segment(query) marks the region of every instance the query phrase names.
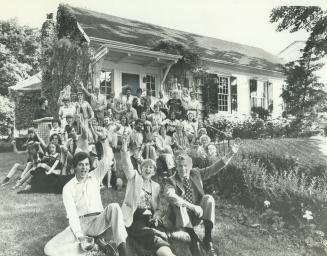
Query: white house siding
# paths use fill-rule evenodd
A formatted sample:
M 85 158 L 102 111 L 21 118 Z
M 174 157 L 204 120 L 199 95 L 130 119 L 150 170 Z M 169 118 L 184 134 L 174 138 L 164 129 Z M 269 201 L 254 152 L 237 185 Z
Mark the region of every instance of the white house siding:
M 250 79 L 256 79 L 259 84 L 269 80 L 273 85 L 273 98 L 274 106 L 272 116 L 277 117 L 281 115 L 283 110 L 283 102 L 280 96 L 282 91 L 283 82 L 283 78 L 278 78 L 253 72 L 251 73 L 239 70 L 235 73 L 231 68 L 213 64 L 207 66 L 207 72 L 225 76 L 232 76 L 237 78 L 237 90 L 238 114 L 242 115 L 244 114 L 249 115 L 251 111 L 250 94 Z M 158 97 L 161 81 L 163 77 L 163 69 L 155 67 L 147 66 L 147 67 L 140 65 L 122 62 L 120 63 L 116 63 L 105 59 L 101 64 L 101 70 L 108 71 L 113 71 L 113 89 L 117 98 L 122 92 L 122 73 L 138 74 L 140 78 L 140 87 L 144 90 L 146 89 L 146 85 L 143 81 L 143 77 L 147 75 L 153 75 L 156 79 L 156 92 Z
M 269 75 L 269 71 L 261 70 L 256 71 L 254 70 L 242 70 L 242 68 L 234 67 L 230 65 L 226 65 L 218 63 L 211 64 L 207 64 L 207 72 L 224 76 L 232 76 L 237 78 L 237 90 L 238 114 L 250 114 L 251 110 L 250 93 L 250 80 L 253 79 L 257 80 L 259 85 L 267 81 L 271 82 L 273 85 L 273 96 L 274 106 L 272 116 L 275 117 L 281 116 L 283 109 L 283 102 L 280 96 L 282 92 L 282 87 L 284 82 L 284 78 L 279 74 L 273 74 Z
M 237 88 L 238 92 L 237 95 L 238 109 L 238 113 L 241 114 L 246 114 L 246 115 L 250 114 L 251 109 L 250 104 L 250 95 L 249 80 L 250 80 L 249 76 L 241 75 L 234 75 L 237 79 Z
M 273 96 L 274 106 L 272 116 L 274 118 L 281 116 L 284 109 L 283 108 L 284 104 L 281 95 L 284 82 L 284 80 L 282 79 L 271 79 L 271 81 L 273 84 Z
M 113 75 L 113 89 L 116 96 L 116 97 L 122 93 L 122 73 L 125 73 L 138 74 L 140 78 L 140 87 L 144 90 L 146 89 L 146 85 L 143 81 L 143 77 L 147 75 L 151 75 L 155 76 L 156 80 L 156 93 L 158 93 L 162 76 L 163 76 L 162 71 L 160 68 L 151 67 L 143 67 L 145 66 L 135 64 L 127 63 L 121 62 L 123 63 L 116 63 L 108 60 L 104 60 L 102 66 L 102 70 L 107 71 L 113 70 L 114 74 Z

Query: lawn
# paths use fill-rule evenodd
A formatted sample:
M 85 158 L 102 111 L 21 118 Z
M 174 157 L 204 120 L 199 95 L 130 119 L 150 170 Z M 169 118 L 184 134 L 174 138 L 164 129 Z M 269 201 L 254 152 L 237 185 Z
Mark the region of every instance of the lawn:
M 1 188 L 0 216 L 2 227 L 0 233 L 0 255 L 9 256 L 15 256 L 19 255 L 30 256 L 38 256 L 43 255 L 43 247 L 48 240 L 66 227 L 67 223 L 64 208 L 62 202 L 61 195 L 37 194 L 18 195 L 12 188 L 13 182 L 8 185 Z M 222 202 L 217 198 L 216 218 L 217 222 L 214 229 L 214 242 L 220 249 L 221 255 L 232 256 L 240 255 L 259 256 L 263 255 L 280 256 L 293 255 L 295 256 L 303 254 L 303 247 L 288 232 L 282 233 L 269 232 L 265 227 L 254 228 L 241 224 L 236 220 L 239 213 L 252 216 L 251 222 L 257 222 L 256 213 L 237 205 L 230 204 L 226 201 Z M 269 153 L 270 146 L 281 148 L 281 153 L 287 152 L 290 154 L 296 153 L 304 157 L 310 157 L 319 159 L 324 162 L 323 156 L 319 153 L 318 146 L 312 141 L 303 139 L 289 140 L 283 140 L 252 141 L 246 141 L 242 150 L 246 150 L 247 147 L 253 150 L 260 147 Z M 2 180 L 14 162 L 24 162 L 24 158 L 11 153 L 0 153 L 0 179 Z M 121 203 L 124 195 L 124 191 L 116 191 L 105 189 L 102 192 L 104 206 L 110 202 L 116 201 Z

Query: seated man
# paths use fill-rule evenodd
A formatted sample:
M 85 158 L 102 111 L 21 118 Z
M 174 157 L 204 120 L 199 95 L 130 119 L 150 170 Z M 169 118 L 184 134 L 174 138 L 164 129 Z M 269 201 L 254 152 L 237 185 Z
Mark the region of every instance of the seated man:
M 44 251 L 46 255 L 68 255 L 79 254 L 78 242 L 83 240 L 87 236 L 98 236 L 104 233 L 107 235 L 108 228 L 112 227 L 113 239 L 118 247 L 119 256 L 127 255 L 126 244 L 127 233 L 125 228 L 123 216 L 121 209 L 118 203 L 111 203 L 104 210 L 101 200 L 100 189 L 100 185 L 104 176 L 112 163 L 113 156 L 110 152 L 109 142 L 102 140 L 103 153 L 103 157 L 95 170 L 89 172 L 91 163 L 89 155 L 84 152 L 79 152 L 75 154 L 72 160 L 76 175 L 63 187 L 63 200 L 70 226 L 50 240 L 45 246 Z M 113 250 L 109 243 L 103 247 L 110 254 Z
M 215 199 L 210 195 L 204 194 L 203 183 L 202 181 L 211 177 L 220 171 L 229 162 L 232 157 L 219 160 L 209 167 L 201 169 L 196 168 L 192 169 L 192 158 L 185 154 L 181 154 L 176 159 L 176 173 L 168 179 L 165 189 L 169 205 L 168 219 L 173 227 L 178 229 L 183 227 L 189 233 L 192 240 L 190 247 L 192 255 L 201 255 L 198 246 L 198 237 L 194 231 L 193 227 L 197 225 L 203 220 L 205 231 L 205 235 L 203 239 L 203 245 L 209 255 L 217 255 L 213 247 L 211 234 L 215 221 Z M 238 148 L 236 145 L 233 149 L 233 154 L 237 152 Z

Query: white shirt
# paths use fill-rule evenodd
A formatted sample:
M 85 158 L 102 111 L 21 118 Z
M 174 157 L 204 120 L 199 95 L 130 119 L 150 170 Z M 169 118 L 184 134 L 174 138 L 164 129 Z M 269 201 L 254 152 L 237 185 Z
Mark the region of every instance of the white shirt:
M 81 228 L 79 216 L 80 217 L 87 214 L 98 212 L 102 212 L 104 208 L 102 204 L 100 192 L 100 185 L 103 178 L 108 170 L 107 161 L 101 160 L 97 168 L 93 171 L 89 173 L 85 181 L 80 182 L 74 177 L 64 186 L 63 191 L 63 200 L 70 226 L 72 230 L 76 237 L 77 237 L 83 234 Z

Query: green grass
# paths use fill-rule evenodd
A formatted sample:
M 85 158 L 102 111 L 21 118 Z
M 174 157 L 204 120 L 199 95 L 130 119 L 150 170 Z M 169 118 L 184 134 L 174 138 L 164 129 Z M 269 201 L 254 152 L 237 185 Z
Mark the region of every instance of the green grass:
M 317 168 L 327 166 L 327 157 L 322 152 L 320 147 L 321 143 L 318 139 L 304 138 L 297 138 L 295 139 L 273 139 L 251 140 L 244 140 L 240 152 L 246 155 L 261 155 L 271 159 L 277 160 L 284 160 L 286 159 L 294 161 L 295 163 L 305 170 L 312 171 Z
M 1 226 L 0 233 L 0 255 L 9 256 L 15 256 L 19 255 L 30 256 L 39 256 L 43 255 L 43 247 L 48 240 L 66 227 L 67 223 L 61 195 L 35 194 L 18 195 L 12 188 L 13 182 L 8 185 L 1 188 L 0 213 Z M 235 216 L 241 211 L 253 216 L 255 221 L 256 213 L 250 211 L 238 206 L 227 206 L 227 202 L 217 202 L 216 215 L 217 223 L 214 228 L 214 242 L 220 249 L 221 255 L 232 256 L 259 256 L 263 255 L 280 256 L 295 256 L 302 255 L 303 250 L 293 238 L 289 236 L 287 232 L 278 235 L 274 233 L 266 232 L 265 229 L 253 229 L 238 223 Z M 11 153 L 0 153 L 0 179 L 2 180 L 12 165 L 16 162 L 24 163 L 25 158 Z M 302 154 L 301 150 L 305 151 L 309 148 L 311 153 L 313 149 L 307 146 L 307 143 L 314 148 L 309 141 L 302 140 L 277 140 L 264 142 L 268 145 L 291 145 L 294 151 Z M 110 202 L 117 202 L 121 203 L 124 195 L 124 191 L 117 192 L 110 190 L 103 190 L 103 204 L 106 205 Z M 260 146 L 264 151 L 263 141 L 246 141 L 243 146 L 243 150 L 247 147 L 254 149 Z M 290 146 L 284 146 L 285 150 L 289 151 Z M 303 146 L 300 151 L 298 150 L 303 143 Z

